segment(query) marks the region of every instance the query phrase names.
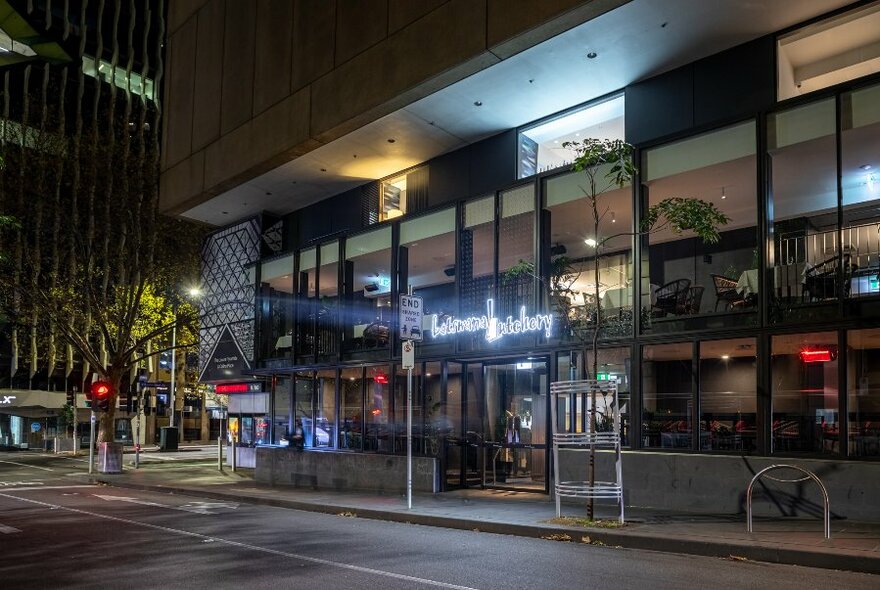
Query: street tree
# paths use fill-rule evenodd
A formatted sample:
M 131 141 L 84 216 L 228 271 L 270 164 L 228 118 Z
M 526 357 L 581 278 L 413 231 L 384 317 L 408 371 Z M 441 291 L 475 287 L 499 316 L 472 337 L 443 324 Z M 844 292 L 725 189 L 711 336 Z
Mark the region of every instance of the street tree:
M 74 90 L 69 69 L 58 70 L 46 65 L 28 72 L 35 78 L 41 74 L 43 84 L 29 85 L 27 74 L 20 80 L 21 95 L 5 96 L 7 103 L 22 103 L 0 118 L 0 152 L 7 166 L 0 173 L 0 212 L 19 221 L 19 231 L 0 233 L 0 252 L 6 254 L 0 278 L 4 292 L 3 302 L 14 353 L 13 364 L 28 363 L 31 376 L 42 366 L 51 376 L 58 362 L 70 365 L 75 354 L 83 361 L 83 377 L 91 372 L 114 386 L 108 412 L 101 414 L 98 441 L 113 442 L 115 411 L 120 391 L 127 386 L 134 369 L 148 358 L 171 349 L 171 329 L 180 328 L 177 348 L 194 345 L 196 334 L 196 308 L 181 303 L 178 293 L 188 284 L 196 283 L 199 269 L 198 254 L 204 231 L 200 226 L 160 215 L 158 194 L 160 109 L 154 102 L 107 85 L 97 85 L 92 102 L 82 99 L 82 88 L 89 88 L 79 70 L 79 101 L 74 121 L 68 120 Z

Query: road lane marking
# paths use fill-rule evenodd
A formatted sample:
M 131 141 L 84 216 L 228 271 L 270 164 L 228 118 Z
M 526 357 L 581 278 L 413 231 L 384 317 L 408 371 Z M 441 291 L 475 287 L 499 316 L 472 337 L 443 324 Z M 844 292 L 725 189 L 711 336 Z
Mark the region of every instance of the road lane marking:
M 16 528 L 0 523 L 0 533 L 7 534 L 19 533 L 23 531 Z
M 55 469 L 21 463 L 10 461 L 0 460 L 0 463 L 4 463 L 9 464 L 35 469 L 51 472 Z
M 28 486 L 24 487 L 13 487 L 5 488 L 9 492 L 29 491 L 56 490 L 78 488 L 95 488 L 96 486 L 88 484 L 81 485 L 50 486 L 42 486 L 32 487 Z
M 195 506 L 195 507 L 186 505 L 182 506 L 174 506 L 142 500 L 136 498 L 111 495 L 107 495 L 91 494 L 94 496 L 106 501 L 118 501 L 135 504 L 162 508 L 187 512 L 205 515 L 212 515 L 217 513 L 211 512 L 204 507 Z
M 83 510 L 20 497 L 5 493 L 0 493 L 0 497 L 5 497 L 45 507 L 54 510 L 60 509 L 65 511 L 108 520 L 185 536 L 201 540 L 203 542 L 217 542 L 231 546 L 269 554 L 347 570 L 421 584 L 427 586 L 457 590 L 479 590 L 475 588 L 366 567 L 292 553 L 263 547 L 179 529 Z
M 18 481 L 14 481 L 6 482 L 0 481 L 0 487 L 6 488 L 4 487 L 27 486 L 43 486 L 41 480 L 24 481 L 20 480 Z

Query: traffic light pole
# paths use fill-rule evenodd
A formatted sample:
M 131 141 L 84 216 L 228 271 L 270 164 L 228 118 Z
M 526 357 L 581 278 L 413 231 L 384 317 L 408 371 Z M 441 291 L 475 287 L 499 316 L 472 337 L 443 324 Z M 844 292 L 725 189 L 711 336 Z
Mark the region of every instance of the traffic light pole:
M 94 455 L 95 441 L 96 419 L 96 415 L 94 410 L 92 407 L 90 418 L 90 431 L 89 454 L 89 469 L 88 473 L 91 475 L 94 469 Z
M 73 449 L 73 456 L 78 456 L 78 427 L 77 396 L 77 390 L 75 385 L 72 389 L 73 389 Z
M 137 389 L 138 396 L 137 399 L 135 437 L 135 456 L 134 465 L 135 469 L 139 469 L 140 441 L 141 418 L 142 408 L 142 394 L 143 388 L 142 383 L 139 378 Z

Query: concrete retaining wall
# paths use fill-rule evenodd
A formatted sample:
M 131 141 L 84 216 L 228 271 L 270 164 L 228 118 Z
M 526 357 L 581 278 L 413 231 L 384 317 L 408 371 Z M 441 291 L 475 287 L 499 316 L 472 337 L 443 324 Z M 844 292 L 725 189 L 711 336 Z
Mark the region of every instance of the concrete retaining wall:
M 255 479 L 262 484 L 338 490 L 365 490 L 389 493 L 404 493 L 406 489 L 406 456 L 399 456 L 329 451 L 300 451 L 287 448 L 271 448 L 257 447 Z M 439 492 L 439 470 L 436 458 L 413 457 L 413 490 L 419 492 Z
M 809 470 L 816 474 L 827 487 L 833 516 L 862 521 L 880 521 L 880 463 L 810 459 L 802 459 L 636 452 L 623 452 L 623 474 L 626 505 L 633 506 L 716 514 L 743 514 L 746 509 L 745 489 L 754 474 L 767 466 L 775 464 L 793 464 Z M 755 488 L 754 509 L 756 515 L 822 516 L 822 500 L 817 485 L 811 481 L 796 483 L 777 483 L 764 477 Z M 560 458 L 563 480 L 580 480 L 586 478 L 587 453 L 561 452 Z M 597 479 L 610 479 L 613 467 L 613 453 L 600 452 Z M 769 476 L 788 479 L 801 477 L 796 471 L 770 471 Z

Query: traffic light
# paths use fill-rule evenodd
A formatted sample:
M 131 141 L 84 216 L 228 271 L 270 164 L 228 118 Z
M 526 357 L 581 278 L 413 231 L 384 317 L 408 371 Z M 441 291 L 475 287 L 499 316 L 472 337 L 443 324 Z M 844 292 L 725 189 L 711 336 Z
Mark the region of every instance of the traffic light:
M 90 389 L 92 406 L 96 410 L 94 411 L 105 412 L 109 411 L 110 398 L 111 398 L 113 389 L 110 383 L 103 381 L 97 381 L 92 383 Z

